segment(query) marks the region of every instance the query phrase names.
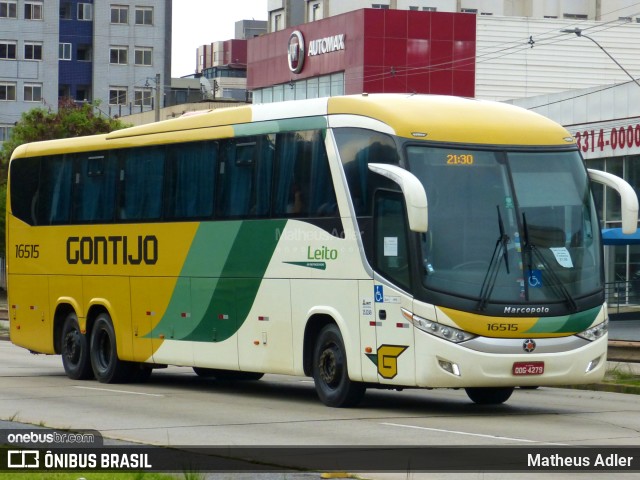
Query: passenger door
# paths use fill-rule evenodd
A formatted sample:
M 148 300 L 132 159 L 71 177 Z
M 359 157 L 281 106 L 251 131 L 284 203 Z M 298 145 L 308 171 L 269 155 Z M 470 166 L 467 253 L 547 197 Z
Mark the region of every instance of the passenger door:
M 400 192 L 380 190 L 375 194 L 374 215 L 374 256 L 376 275 L 374 282 L 374 296 L 377 348 L 375 359 L 377 363 L 379 382 L 400 385 L 412 385 L 415 381 L 414 334 L 413 326 L 403 315 L 402 308 L 411 311 L 412 299 L 410 294 L 411 276 L 411 265 L 408 244 L 408 229 L 403 196 Z

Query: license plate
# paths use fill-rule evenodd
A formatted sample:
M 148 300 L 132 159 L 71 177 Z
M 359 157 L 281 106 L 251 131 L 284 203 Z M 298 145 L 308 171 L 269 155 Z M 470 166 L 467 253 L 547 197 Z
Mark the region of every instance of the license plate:
M 514 362 L 512 370 L 513 375 L 517 376 L 521 376 L 540 375 L 544 373 L 544 362 L 540 361 L 533 362 Z

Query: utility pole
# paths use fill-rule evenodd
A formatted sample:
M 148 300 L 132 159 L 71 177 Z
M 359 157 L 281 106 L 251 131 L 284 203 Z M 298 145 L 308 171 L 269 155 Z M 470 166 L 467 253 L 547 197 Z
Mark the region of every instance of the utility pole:
M 155 83 L 156 81 L 155 103 L 155 122 L 159 122 L 160 120 L 160 112 L 161 104 L 160 106 L 161 92 L 161 77 L 160 73 L 157 73 L 156 76 Z

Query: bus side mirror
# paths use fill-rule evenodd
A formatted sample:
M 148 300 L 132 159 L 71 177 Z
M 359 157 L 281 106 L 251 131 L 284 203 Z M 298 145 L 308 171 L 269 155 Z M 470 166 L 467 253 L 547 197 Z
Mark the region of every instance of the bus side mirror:
M 609 187 L 617 191 L 621 198 L 621 209 L 622 233 L 627 234 L 635 233 L 637 229 L 638 217 L 638 198 L 632 187 L 624 180 L 612 174 L 598 170 L 588 169 L 588 173 L 591 180 Z
M 426 193 L 422 184 L 411 172 L 394 165 L 371 163 L 367 167 L 373 172 L 388 178 L 400 186 L 405 199 L 409 228 L 413 232 L 425 233 L 428 229 L 428 217 L 427 198 Z

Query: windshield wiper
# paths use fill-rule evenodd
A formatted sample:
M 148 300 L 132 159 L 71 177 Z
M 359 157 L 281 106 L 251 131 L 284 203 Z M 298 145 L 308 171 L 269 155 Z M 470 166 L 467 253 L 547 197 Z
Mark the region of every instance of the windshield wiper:
M 481 287 L 480 298 L 477 306 L 477 310 L 481 311 L 485 309 L 496 282 L 500 264 L 499 258 L 502 256 L 504 260 L 507 274 L 510 274 L 508 251 L 507 245 L 509 241 L 508 235 L 506 235 L 503 221 L 500 210 L 499 205 L 496 205 L 498 217 L 499 230 L 500 234 L 498 238 L 486 273 Z
M 553 268 L 534 244 L 530 242 L 528 229 L 525 212 L 522 212 L 522 220 L 524 240 L 524 250 L 528 255 L 528 278 L 524 279 L 527 285 L 527 295 L 526 299 L 528 300 L 529 279 L 533 270 L 533 257 L 540 261 L 540 262 L 545 269 L 540 271 L 546 273 L 551 277 L 551 287 L 559 296 L 563 297 L 574 313 L 578 310 L 577 304 L 560 279 L 557 275 Z

